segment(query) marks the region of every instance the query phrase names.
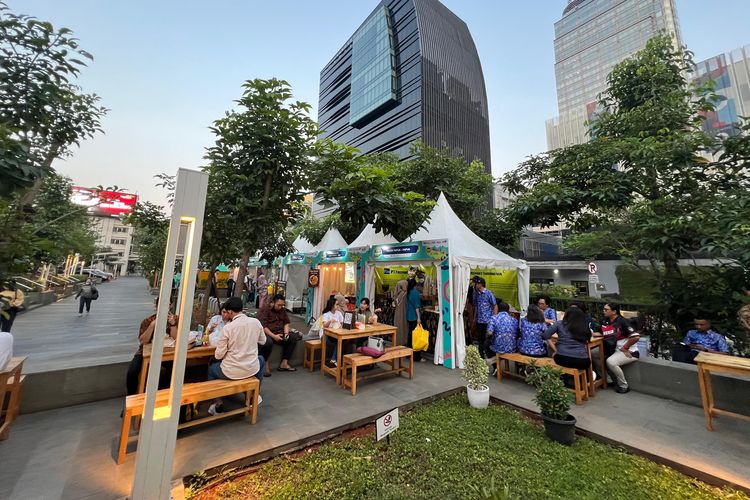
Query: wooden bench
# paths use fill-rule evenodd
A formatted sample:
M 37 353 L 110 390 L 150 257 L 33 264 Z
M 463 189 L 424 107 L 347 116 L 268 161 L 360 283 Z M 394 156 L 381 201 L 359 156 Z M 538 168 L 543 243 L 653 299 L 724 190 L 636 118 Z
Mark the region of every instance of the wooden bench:
M 204 423 L 240 414 L 250 414 L 250 424 L 256 424 L 258 395 L 260 385 L 257 378 L 253 377 L 247 379 L 237 380 L 216 380 L 184 385 L 180 401 L 180 405 L 190 404 L 236 394 L 245 393 L 245 406 L 241 408 L 179 424 L 178 429 L 190 427 Z M 146 393 L 126 396 L 122 425 L 117 463 L 122 464 L 127 450 L 127 446 L 132 417 L 141 417 L 145 409 Z M 170 396 L 169 389 L 158 390 L 156 403 L 157 407 L 167 405 Z
M 496 354 L 497 370 L 497 379 L 500 383 L 504 374 L 513 377 L 520 377 L 510 371 L 510 362 L 513 361 L 517 366 L 524 365 L 529 365 L 532 361 L 538 366 L 545 366 L 550 365 L 561 370 L 564 373 L 572 376 L 574 381 L 574 387 L 575 401 L 577 405 L 583 404 L 583 401 L 589 399 L 589 388 L 587 370 L 576 369 L 564 367 L 556 364 L 552 358 L 537 358 L 524 355 L 520 353 L 508 353 L 506 354 Z M 504 362 L 505 368 L 503 366 Z
M 348 354 L 343 357 L 343 385 L 345 389 L 351 387 L 352 396 L 356 395 L 358 377 L 357 376 L 357 369 L 363 366 L 372 365 L 383 362 L 390 364 L 391 370 L 359 377 L 359 380 L 393 374 L 398 374 L 404 371 L 408 373 L 410 379 L 413 379 L 413 349 L 402 346 L 393 346 L 385 348 L 385 352 L 382 356 L 375 358 L 357 353 Z M 407 358 L 409 359 L 409 367 L 402 367 L 402 360 Z M 351 379 L 348 378 L 348 369 L 351 369 Z M 398 359 L 398 367 L 393 363 Z
M 21 374 L 25 357 L 13 357 L 5 371 L 0 372 L 0 440 L 8 439 L 11 424 L 18 415 L 20 408 L 21 394 L 22 386 L 25 380 L 25 376 Z
M 311 340 L 306 340 L 304 343 L 304 348 L 303 367 L 308 368 L 310 372 L 313 372 L 314 370 L 315 363 L 320 361 L 316 361 L 315 356 L 316 352 L 322 352 L 322 344 L 320 339 L 313 339 Z

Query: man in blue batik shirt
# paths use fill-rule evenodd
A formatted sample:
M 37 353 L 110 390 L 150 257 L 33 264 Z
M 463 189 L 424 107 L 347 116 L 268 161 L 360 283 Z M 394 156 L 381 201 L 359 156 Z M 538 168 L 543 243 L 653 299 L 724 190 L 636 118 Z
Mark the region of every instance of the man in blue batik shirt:
M 728 354 L 729 350 L 725 337 L 712 329 L 711 321 L 707 319 L 695 319 L 694 322 L 695 329 L 687 331 L 685 337 L 682 342 L 676 346 L 673 352 L 673 361 L 695 364 L 694 360 L 699 352 L 707 352 L 719 354 Z
M 486 350 L 488 359 L 491 355 L 493 362 L 495 353 L 503 354 L 517 352 L 517 339 L 519 327 L 518 320 L 509 314 L 510 304 L 501 301 L 498 305 L 499 313 L 493 317 L 488 326 L 487 333 L 487 343 Z
M 473 303 L 475 307 L 476 330 L 478 337 L 480 354 L 485 358 L 495 356 L 490 352 L 486 352 L 485 347 L 487 339 L 487 335 L 488 325 L 494 315 L 498 312 L 496 299 L 492 291 L 486 289 L 486 282 L 484 278 L 475 275 L 474 283 Z

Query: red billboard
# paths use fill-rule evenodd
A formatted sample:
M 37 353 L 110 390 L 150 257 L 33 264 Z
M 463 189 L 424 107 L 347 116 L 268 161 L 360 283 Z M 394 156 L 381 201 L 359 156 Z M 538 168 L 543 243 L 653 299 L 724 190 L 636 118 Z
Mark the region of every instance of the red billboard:
M 89 207 L 87 211 L 91 215 L 117 217 L 128 214 L 133 210 L 137 200 L 137 195 L 128 193 L 111 191 L 102 191 L 92 188 L 87 188 L 75 186 L 73 192 L 71 201 L 75 204 Z

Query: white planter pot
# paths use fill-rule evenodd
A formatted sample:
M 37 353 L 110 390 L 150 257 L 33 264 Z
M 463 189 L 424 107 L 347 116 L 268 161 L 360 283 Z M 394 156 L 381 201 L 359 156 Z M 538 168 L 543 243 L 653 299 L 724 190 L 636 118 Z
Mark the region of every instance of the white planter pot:
M 479 409 L 484 409 L 488 407 L 489 401 L 490 396 L 489 387 L 485 385 L 481 390 L 475 390 L 467 386 L 467 393 L 469 401 L 471 407 Z

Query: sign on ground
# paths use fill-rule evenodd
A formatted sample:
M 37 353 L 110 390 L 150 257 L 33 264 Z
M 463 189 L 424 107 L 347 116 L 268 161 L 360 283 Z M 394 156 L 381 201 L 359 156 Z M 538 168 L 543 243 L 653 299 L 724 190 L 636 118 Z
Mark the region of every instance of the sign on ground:
M 394 431 L 399 427 L 399 417 L 398 408 L 396 408 L 379 418 L 376 422 L 377 436 L 376 440 L 379 441 Z

